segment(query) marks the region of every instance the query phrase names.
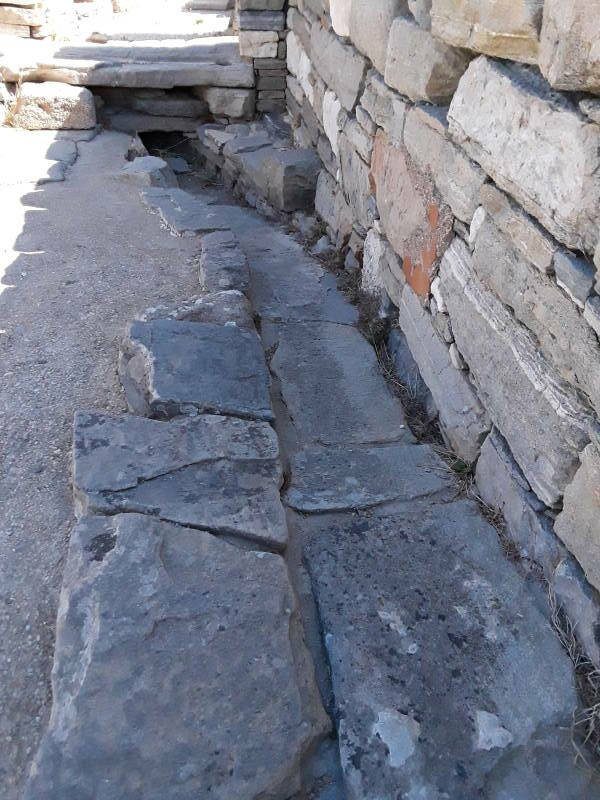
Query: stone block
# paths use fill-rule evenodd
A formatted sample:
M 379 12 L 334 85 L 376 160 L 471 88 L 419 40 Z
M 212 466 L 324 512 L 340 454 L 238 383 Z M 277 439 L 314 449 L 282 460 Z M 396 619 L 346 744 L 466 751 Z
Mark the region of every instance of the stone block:
M 345 44 L 333 33 L 318 25 L 313 25 L 311 29 L 311 57 L 316 70 L 331 90 L 335 92 L 345 110 L 351 111 L 357 102 L 366 72 L 367 65 L 365 59 L 350 45 Z
M 431 30 L 431 14 L 432 0 L 408 0 L 409 9 L 413 17 L 420 27 L 426 30 Z
M 285 0 L 238 0 L 240 10 L 243 11 L 247 10 L 250 11 L 262 11 L 266 10 L 271 11 L 281 11 L 285 4 Z
M 564 611 L 573 627 L 573 631 L 578 641 L 582 644 L 584 652 L 596 667 L 600 669 L 600 645 L 598 641 L 598 632 L 600 624 L 600 595 L 588 582 L 582 569 L 573 557 L 565 557 L 559 563 L 550 579 L 556 598 L 557 602 Z
M 443 256 L 440 271 L 445 298 L 450 314 L 455 340 L 469 367 L 483 405 L 507 442 L 516 460 L 536 495 L 548 506 L 556 507 L 560 502 L 566 486 L 571 482 L 578 465 L 578 454 L 587 443 L 593 420 L 574 389 L 564 382 L 554 367 L 540 352 L 537 340 L 483 284 L 475 273 L 471 255 L 466 245 L 458 237 Z
M 190 194 L 179 188 L 173 188 L 151 187 L 141 193 L 142 202 L 151 210 L 159 214 L 163 223 L 176 236 L 187 236 L 227 229 L 229 225 L 222 213 L 223 209 L 208 203 L 196 196 Z
M 499 187 L 510 194 L 552 234 L 571 249 L 593 252 L 598 238 L 598 209 L 600 205 L 600 128 L 585 118 L 566 100 L 548 91 L 546 83 L 530 69 L 515 64 L 509 65 L 491 61 L 482 56 L 472 62 L 462 79 L 452 101 L 448 116 L 451 135 L 494 180 Z
M 259 196 L 267 200 L 275 209 L 289 213 L 300 210 L 309 211 L 314 207 L 316 186 L 321 163 L 316 153 L 311 149 L 281 149 L 274 147 L 263 147 L 257 150 L 240 153 L 232 159 L 242 174 Z
M 279 39 L 276 31 L 245 31 L 241 30 L 239 34 L 239 48 L 241 57 L 260 58 L 276 58 L 278 54 L 278 43 Z
M 350 142 L 345 133 L 340 133 L 339 138 L 339 152 L 341 168 L 342 182 L 344 194 L 349 206 L 352 210 L 354 220 L 367 229 L 371 226 L 374 218 L 371 197 L 371 189 L 369 167 L 362 159 Z
M 49 129 L 53 130 L 68 129 L 90 129 L 96 126 L 96 113 L 93 95 L 87 88 L 72 86 L 62 83 L 50 81 L 42 83 L 22 83 L 11 110 L 11 126 L 31 130 Z
M 312 78 L 312 64 L 305 50 L 294 32 L 289 32 L 287 38 L 288 49 L 287 52 L 287 63 L 289 71 L 297 80 L 304 94 L 311 104 L 314 102 L 314 92 Z M 297 102 L 302 103 L 301 98 Z
M 393 22 L 389 36 L 389 44 L 385 66 L 385 83 L 416 102 L 424 101 L 443 105 L 451 99 L 461 78 L 468 66 L 470 59 L 469 55 L 437 39 L 411 19 L 398 17 Z
M 429 295 L 430 283 L 439 258 L 449 243 L 452 233 L 452 215 L 449 208 L 440 200 L 431 179 L 418 171 L 409 161 L 404 149 L 397 145 L 381 130 L 376 136 L 372 162 L 371 178 L 374 186 L 379 211 L 384 231 L 395 251 L 403 260 L 403 267 L 408 282 L 418 295 L 425 298 Z
M 581 464 L 573 480 L 566 489 L 562 513 L 556 518 L 555 529 L 557 534 L 575 556 L 582 567 L 589 581 L 596 589 L 600 591 L 600 448 L 596 441 L 586 447 L 581 454 Z
M 600 92 L 600 55 L 597 44 L 600 33 L 600 20 L 597 3 L 593 0 L 572 0 L 568 3 L 564 3 L 559 0 L 545 0 L 539 59 L 540 68 L 553 88 L 570 91 L 581 91 Z
M 394 20 L 399 14 L 407 12 L 408 8 L 406 0 L 380 0 L 375 4 L 370 0 L 352 0 L 350 16 L 350 35 L 353 43 L 358 50 L 370 59 L 373 65 L 382 75 L 385 71 L 390 29 Z
M 558 285 L 562 287 L 577 306 L 583 310 L 587 299 L 592 292 L 594 287 L 596 272 L 593 264 L 585 258 L 564 250 L 558 250 L 554 256 L 553 265 Z
M 245 254 L 236 238 L 231 231 L 217 231 L 203 236 L 201 242 L 202 248 L 199 263 L 199 277 L 202 290 L 208 292 L 216 292 L 234 290 L 248 292 L 250 285 L 250 275 L 248 261 Z
M 586 301 L 584 309 L 584 319 L 593 330 L 598 338 L 600 338 L 600 296 L 593 294 Z
M 170 319 L 191 322 L 205 322 L 221 324 L 227 324 L 249 329 L 254 329 L 254 324 L 252 308 L 247 298 L 239 291 L 232 290 L 227 291 L 204 294 L 173 306 L 157 306 L 148 308 L 139 316 L 140 320 L 146 322 L 157 319 Z
M 315 210 L 318 215 L 337 235 L 340 246 L 344 244 L 350 236 L 353 224 L 353 216 L 352 211 L 345 199 L 342 192 L 334 178 L 325 170 L 321 170 L 318 178 L 315 199 Z
M 324 95 L 322 108 L 323 126 L 326 135 L 330 143 L 333 152 L 337 157 L 339 154 L 339 149 L 338 138 L 341 128 L 340 121 L 341 103 L 335 94 L 329 90 L 326 90 Z
M 126 164 L 121 170 L 119 176 L 133 181 L 141 186 L 148 186 L 171 187 L 179 185 L 175 174 L 165 160 L 154 156 L 142 156 L 134 159 Z
M 387 86 L 382 76 L 374 70 L 370 70 L 366 79 L 364 92 L 361 98 L 361 104 L 368 113 L 378 127 L 382 128 L 392 139 L 398 142 L 402 141 L 405 119 L 408 108 L 407 103 L 395 92 Z
M 231 119 L 252 119 L 255 113 L 256 91 L 249 89 L 245 89 L 214 87 L 207 87 L 201 92 L 211 114 L 215 117 L 227 117 Z
M 350 144 L 360 157 L 366 164 L 370 164 L 374 141 L 373 136 L 367 133 L 354 117 L 349 117 L 344 126 L 344 134 Z
M 330 14 L 333 29 L 338 36 L 345 38 L 349 38 L 351 34 L 351 18 L 352 0 L 330 0 Z
M 404 288 L 399 309 L 399 323 L 420 373 L 432 396 L 439 413 L 439 423 L 445 437 L 459 457 L 469 464 L 477 459 L 481 445 L 490 427 L 489 419 L 466 375 L 453 368 L 448 348 L 436 333 L 431 316 L 425 310 L 412 290 Z
M 544 6 L 544 0 L 464 0 L 432 0 L 431 18 L 434 35 L 455 46 L 465 48 L 501 58 L 536 64 L 538 56 L 539 34 Z
M 301 791 L 301 760 L 327 732 L 329 724 L 321 704 L 310 658 L 303 640 L 297 604 L 284 561 L 279 555 L 237 548 L 205 532 L 173 525 L 144 515 L 126 514 L 108 518 L 92 517 L 81 521 L 72 533 L 58 612 L 53 680 L 53 711 L 25 792 L 26 800 L 133 796 L 171 800 L 186 797 L 242 798 L 265 797 L 283 800 Z
M 241 11 L 239 17 L 239 25 L 240 31 L 282 31 L 285 27 L 285 16 L 283 12 L 267 11 Z
M 199 118 L 205 115 L 208 110 L 207 104 L 201 99 L 177 92 L 167 93 L 159 90 L 134 95 L 130 106 L 136 111 L 155 116 L 165 116 Z

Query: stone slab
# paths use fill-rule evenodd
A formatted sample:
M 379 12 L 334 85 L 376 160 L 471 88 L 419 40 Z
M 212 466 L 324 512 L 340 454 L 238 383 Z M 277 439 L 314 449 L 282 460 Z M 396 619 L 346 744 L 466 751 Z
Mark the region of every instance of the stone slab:
M 559 90 L 600 92 L 600 59 L 597 49 L 597 42 L 600 35 L 600 21 L 595 3 L 588 0 L 573 0 L 568 4 L 555 0 L 545 0 L 540 49 L 539 63 L 543 73 L 553 87 Z
M 269 351 L 275 351 L 270 362 L 271 371 L 281 384 L 281 394 L 295 432 L 300 443 L 347 444 L 399 441 L 413 441 L 399 401 L 392 394 L 382 374 L 374 350 L 357 329 L 351 326 L 325 322 L 312 322 L 281 325 L 263 324 L 262 331 L 264 342 Z
M 269 392 L 269 377 L 260 340 L 256 333 L 236 326 L 163 320 L 156 320 L 151 322 L 133 322 L 122 345 L 119 363 L 119 372 L 130 409 L 136 413 L 162 418 L 169 418 L 179 414 L 207 412 L 269 421 L 273 420 Z
M 208 292 L 235 290 L 243 292 L 248 292 L 250 284 L 250 276 L 248 262 L 245 254 L 233 233 L 229 231 L 218 231 L 202 236 L 202 250 L 199 263 L 200 284 L 202 289 Z
M 306 513 L 316 513 L 373 508 L 379 506 L 404 504 L 427 498 L 431 504 L 449 499 L 457 493 L 450 472 L 429 445 L 392 443 L 379 445 L 333 445 L 326 447 L 311 446 L 294 454 L 291 460 L 291 474 L 289 487 L 284 496 L 284 502 L 293 509 Z
M 163 116 L 131 110 L 125 110 L 114 112 L 111 110 L 101 115 L 105 125 L 113 130 L 134 134 L 149 132 L 156 132 L 193 133 L 196 129 L 200 120 L 186 116 L 180 117 L 167 115 Z
M 152 211 L 158 213 L 165 226 L 175 235 L 186 236 L 228 229 L 229 224 L 220 207 L 193 195 L 179 188 L 166 188 L 153 187 L 141 193 L 142 202 Z
M 388 52 L 388 42 L 393 22 L 397 16 L 408 11 L 407 0 L 378 0 L 377 4 L 369 0 L 352 0 L 350 15 L 350 36 L 355 47 L 362 53 L 367 56 L 378 71 L 383 74 L 386 68 L 386 59 Z
M 572 715 L 577 706 L 573 669 L 550 624 L 543 587 L 524 580 L 505 557 L 494 529 L 483 520 L 475 504 L 464 501 L 438 506 L 426 502 L 387 519 L 359 514 L 300 521 L 304 558 L 311 577 L 330 666 L 340 750 L 347 798 L 502 798 L 588 800 L 598 795 L 598 782 L 584 765 L 576 765 L 571 742 Z
M 128 162 L 126 164 L 119 173 L 119 177 L 133 181 L 142 186 L 174 187 L 178 185 L 176 176 L 165 160 L 155 156 L 139 156 Z
M 186 797 L 250 800 L 261 797 L 285 800 L 301 788 L 300 769 L 303 757 L 325 734 L 329 725 L 321 706 L 308 655 L 302 640 L 296 602 L 283 559 L 277 555 L 238 549 L 206 533 L 175 526 L 144 516 L 131 514 L 81 520 L 72 534 L 58 614 L 53 683 L 54 703 L 49 725 L 36 758 L 25 796 L 29 800 L 87 800 L 137 796 L 152 800 L 181 800 Z
M 349 111 L 355 106 L 365 75 L 367 65 L 365 60 L 352 46 L 345 44 L 331 32 L 318 25 L 313 25 L 311 29 L 311 56 L 313 60 L 315 69 L 329 87 L 338 97 L 343 107 Z
M 239 291 L 232 290 L 205 294 L 199 297 L 192 298 L 184 303 L 173 306 L 160 306 L 148 308 L 138 318 L 146 322 L 157 319 L 170 319 L 191 322 L 204 322 L 222 324 L 236 325 L 243 328 L 254 329 L 253 311 L 247 298 Z

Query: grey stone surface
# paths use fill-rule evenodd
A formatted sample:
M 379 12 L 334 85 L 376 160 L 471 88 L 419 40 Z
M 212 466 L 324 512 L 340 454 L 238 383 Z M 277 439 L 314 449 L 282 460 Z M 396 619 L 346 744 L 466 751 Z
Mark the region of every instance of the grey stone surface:
M 236 326 L 166 320 L 156 320 L 149 322 L 133 322 L 122 345 L 119 363 L 119 373 L 130 409 L 137 413 L 163 418 L 167 418 L 183 413 L 208 412 L 264 420 L 272 420 L 269 393 L 269 377 L 260 341 L 256 333 Z
M 403 292 L 399 312 L 399 323 L 423 378 L 433 397 L 434 402 L 439 412 L 439 420 L 442 431 L 454 450 L 461 458 L 470 463 L 476 460 L 482 442 L 490 426 L 489 418 L 467 377 L 452 366 L 448 349 L 436 333 L 431 316 L 424 310 L 416 296 L 407 286 Z
M 326 170 L 321 170 L 317 182 L 315 198 L 315 209 L 320 218 L 333 230 L 338 237 L 338 241 L 343 244 L 349 238 L 353 223 L 353 213 L 336 181 Z
M 284 549 L 287 539 L 287 530 L 279 493 L 282 477 L 275 432 L 268 424 L 214 415 L 208 415 L 163 422 L 132 416 L 115 417 L 95 412 L 78 412 L 74 425 L 73 464 L 74 495 L 78 517 L 89 514 L 144 513 L 171 522 L 228 536 L 242 537 L 264 547 Z
M 345 198 L 353 214 L 354 220 L 367 229 L 372 225 L 374 216 L 373 212 L 374 206 L 370 199 L 372 192 L 369 166 L 360 156 L 344 132 L 338 137 L 339 144 L 342 184 Z
M 400 14 L 408 10 L 406 0 L 380 0 L 375 5 L 369 0 L 352 0 L 350 16 L 350 36 L 353 43 L 358 50 L 368 57 L 378 71 L 383 74 L 386 68 L 386 58 L 388 51 L 388 40 L 390 36 L 390 30 L 395 18 Z
M 588 442 L 592 419 L 576 392 L 562 380 L 557 372 L 539 351 L 537 342 L 527 329 L 518 323 L 503 304 L 480 282 L 474 271 L 470 251 L 457 238 L 443 257 L 440 272 L 457 345 L 467 361 L 483 404 L 494 423 L 507 441 L 516 460 L 537 496 L 549 506 L 558 506 L 566 485 L 572 480 L 578 465 L 578 453 Z
M 532 70 L 515 64 L 509 65 L 480 57 L 472 62 L 462 79 L 451 103 L 448 117 L 452 136 L 493 179 L 498 186 L 510 194 L 552 234 L 571 249 L 593 252 L 597 241 L 597 210 L 600 199 L 600 128 L 581 115 L 567 99 L 551 92 L 543 79 Z M 528 125 L 521 124 L 525 113 Z M 565 148 L 564 141 L 569 141 L 572 146 Z M 546 168 L 539 169 L 542 160 Z
M 431 30 L 431 14 L 432 0 L 408 0 L 409 9 L 412 15 L 421 28 L 427 30 Z
M 208 109 L 205 102 L 182 92 L 169 92 L 159 91 L 146 92 L 135 95 L 132 100 L 132 109 L 147 114 L 157 116 L 188 117 L 197 119 L 205 115 Z
M 146 322 L 157 319 L 170 319 L 191 322 L 204 322 L 222 324 L 233 324 L 243 328 L 254 329 L 253 311 L 248 300 L 241 292 L 234 290 L 210 293 L 194 298 L 173 306 L 156 306 L 148 308 L 138 318 Z
M 385 505 L 409 504 L 426 497 L 431 505 L 455 496 L 456 490 L 450 473 L 429 445 L 392 443 L 375 445 L 333 445 L 326 447 L 310 446 L 295 453 L 291 459 L 291 475 L 289 487 L 284 495 L 284 502 L 292 508 L 305 513 L 319 513 L 372 508 Z
M 313 25 L 311 29 L 311 55 L 315 69 L 329 87 L 338 97 L 343 107 L 350 112 L 357 102 L 366 70 L 366 61 L 352 46 L 345 44 L 331 32 L 318 25 Z
M 108 518 L 89 518 L 79 522 L 72 535 L 58 615 L 53 687 L 54 703 L 50 724 L 34 765 L 26 794 L 27 800 L 88 800 L 134 796 L 155 800 L 180 800 L 191 797 L 249 800 L 262 797 L 285 800 L 300 789 L 300 761 L 328 729 L 301 634 L 296 603 L 283 559 L 273 554 L 240 550 L 208 534 L 167 524 L 144 516 L 129 514 Z
M 138 133 L 151 132 L 180 133 L 193 133 L 200 120 L 186 116 L 182 117 L 176 117 L 168 115 L 161 116 L 130 110 L 122 110 L 114 111 L 110 108 L 100 115 L 104 126 L 116 131 L 121 131 L 134 135 Z
M 280 31 L 284 30 L 285 24 L 285 17 L 284 13 L 280 11 L 259 10 L 253 11 L 245 10 L 240 12 L 239 21 L 241 30 L 265 30 Z
M 239 243 L 231 231 L 218 231 L 202 236 L 202 250 L 199 265 L 200 284 L 203 290 L 210 292 L 233 290 L 247 292 L 250 284 L 250 276 L 247 258 Z
M 387 349 L 397 375 L 410 397 L 424 409 L 428 410 L 432 419 L 437 416 L 438 412 L 430 390 L 421 375 L 418 365 L 411 352 L 405 335 L 399 328 L 393 328 L 387 338 Z
M 600 64 L 596 50 L 597 39 L 600 32 L 600 23 L 594 4 L 583 0 L 572 0 L 568 5 L 557 0 L 545 0 L 541 36 L 539 60 L 541 70 L 551 85 L 559 90 L 600 92 Z
M 409 105 L 399 94 L 388 87 L 383 78 L 376 70 L 371 70 L 366 77 L 364 91 L 360 99 L 361 104 L 366 110 L 377 125 L 383 128 L 390 137 L 398 142 L 402 141 L 405 117 Z
M 215 117 L 226 117 L 234 119 L 251 119 L 255 113 L 256 93 L 253 89 L 230 88 L 224 87 L 207 87 L 202 91 L 202 95 L 207 104 L 211 114 Z
M 127 163 L 118 174 L 122 177 L 136 182 L 139 186 L 155 186 L 167 188 L 177 186 L 177 180 L 173 171 L 166 161 L 155 156 L 140 156 Z
M 542 587 L 523 580 L 504 556 L 494 530 L 484 521 L 475 505 L 462 501 L 440 506 L 423 503 L 388 518 L 342 515 L 302 521 L 304 558 L 310 572 L 331 669 L 338 734 L 347 795 L 352 800 L 395 797 L 456 798 L 590 800 L 598 795 L 597 778 L 582 764 L 576 766 L 571 743 L 572 713 L 578 708 L 572 666 L 551 627 Z M 551 665 L 540 680 L 540 665 Z
M 281 325 L 263 324 L 262 332 L 265 345 L 274 352 L 270 363 L 271 371 L 281 384 L 281 394 L 297 437 L 301 443 L 348 444 L 412 440 L 400 403 L 391 393 L 380 370 L 374 350 L 353 326 L 324 322 L 312 322 Z
M 596 272 L 593 262 L 568 251 L 560 250 L 554 254 L 553 264 L 557 282 L 578 306 L 583 309 L 588 296 L 593 292 Z
M 600 624 L 600 596 L 596 590 L 591 587 L 586 578 L 584 573 L 573 557 L 566 557 L 559 563 L 550 579 L 550 583 L 554 591 L 557 602 L 564 611 L 573 627 L 574 632 L 588 657 L 596 667 L 600 669 L 600 644 L 598 640 L 598 632 Z
M 218 206 L 213 205 L 211 200 L 200 199 L 179 188 L 171 188 L 165 189 L 154 187 L 141 193 L 142 202 L 151 210 L 159 214 L 166 227 L 175 235 L 186 236 L 228 229 L 229 225 Z
M 599 339 L 600 337 L 600 296 L 593 294 L 587 300 L 584 309 L 584 318 L 588 324 L 594 331 Z

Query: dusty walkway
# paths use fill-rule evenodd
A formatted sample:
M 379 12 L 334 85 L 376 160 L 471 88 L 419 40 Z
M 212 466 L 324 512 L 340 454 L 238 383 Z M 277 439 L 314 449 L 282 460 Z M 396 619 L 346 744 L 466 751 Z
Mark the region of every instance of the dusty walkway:
M 0 450 L 2 454 L 0 548 L 0 783 L 3 800 L 20 797 L 18 788 L 47 719 L 50 697 L 49 677 L 53 648 L 53 630 L 64 557 L 73 515 L 70 481 L 70 450 L 74 409 L 93 406 L 117 411 L 125 407 L 116 373 L 117 343 L 127 322 L 143 309 L 159 302 L 177 301 L 197 291 L 197 278 L 189 258 L 198 250 L 196 241 L 171 237 L 139 203 L 139 189 L 115 177 L 124 163 L 129 136 L 104 132 L 91 142 L 78 144 L 79 159 L 67 172 L 66 181 L 35 186 L 33 181 L 49 170 L 56 175 L 61 162 L 47 160 L 46 154 L 56 158 L 58 147 L 65 158 L 73 147 L 69 141 L 49 146 L 47 135 L 1 131 L 0 202 L 2 213 L 0 232 L 0 374 Z M 24 164 L 18 147 L 26 148 L 27 171 L 15 176 L 14 163 Z

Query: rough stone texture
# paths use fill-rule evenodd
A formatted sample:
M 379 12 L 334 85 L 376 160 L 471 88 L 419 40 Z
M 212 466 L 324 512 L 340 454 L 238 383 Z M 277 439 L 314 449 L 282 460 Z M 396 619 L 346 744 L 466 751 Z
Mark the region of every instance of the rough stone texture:
M 432 0 L 408 0 L 409 9 L 413 17 L 422 29 L 431 30 L 431 14 Z
M 320 218 L 334 231 L 341 243 L 345 242 L 350 235 L 353 224 L 353 215 L 351 210 L 336 182 L 326 170 L 321 170 L 317 183 L 315 199 L 315 209 Z
M 252 118 L 255 112 L 256 94 L 254 90 L 245 89 L 214 87 L 209 87 L 203 90 L 203 97 L 207 104 L 212 115 L 216 117 L 226 117 L 236 119 L 248 119 Z
M 468 464 L 477 460 L 481 444 L 490 426 L 488 417 L 466 375 L 452 367 L 448 348 L 436 333 L 431 316 L 424 310 L 415 294 L 409 289 L 405 289 L 402 295 L 399 311 L 399 322 L 422 377 L 431 393 L 438 411 L 441 430 L 456 453 Z
M 583 310 L 588 297 L 593 291 L 595 280 L 595 270 L 594 265 L 585 259 L 567 251 L 559 250 L 554 255 L 553 265 L 558 285 L 562 287 L 577 306 Z
M 563 510 L 556 520 L 555 531 L 575 556 L 583 568 L 589 581 L 596 589 L 600 590 L 600 448 L 595 442 L 588 445 L 581 455 L 581 465 L 572 482 L 566 489 Z
M 312 105 L 314 99 L 314 91 L 313 84 L 311 80 L 312 70 L 311 62 L 297 35 L 291 30 L 286 38 L 287 46 L 287 64 L 289 72 L 297 79 L 302 90 Z
M 335 92 L 344 108 L 348 111 L 352 110 L 358 99 L 366 72 L 366 61 L 352 46 L 344 44 L 332 33 L 318 25 L 313 25 L 311 29 L 311 55 L 316 70 L 331 90 Z
M 284 496 L 287 505 L 304 513 L 318 513 L 371 508 L 388 504 L 401 504 L 412 503 L 421 498 L 427 498 L 432 504 L 452 497 L 456 491 L 451 478 L 431 446 L 400 443 L 391 444 L 315 447 L 308 447 L 291 457 L 291 474 L 290 485 Z
M 598 338 L 600 338 L 600 296 L 593 294 L 586 302 L 584 309 L 584 318 L 595 333 Z
M 500 187 L 512 195 L 558 239 L 572 249 L 593 252 L 597 241 L 597 211 L 600 200 L 600 128 L 582 116 L 564 99 L 550 93 L 544 81 L 527 68 L 493 62 L 482 56 L 472 62 L 462 79 L 451 104 L 448 116 L 452 136 L 484 169 Z M 571 144 L 568 148 L 563 147 L 566 140 Z
M 133 97 L 131 103 L 133 109 L 140 112 L 156 116 L 190 117 L 196 119 L 206 114 L 207 110 L 207 105 L 203 100 L 178 92 L 167 93 L 159 90 L 152 90 Z
M 397 440 L 412 441 L 400 403 L 390 392 L 382 375 L 373 349 L 354 326 L 323 322 L 313 322 L 263 327 L 265 342 L 269 348 L 276 348 L 270 364 L 271 370 L 281 384 L 281 393 L 299 443 L 350 444 L 393 441 Z M 314 413 L 314 399 L 317 395 L 320 399 L 318 413 Z
M 375 4 L 370 0 L 352 0 L 350 16 L 350 33 L 352 41 L 356 48 L 370 59 L 374 66 L 382 75 L 385 71 L 388 48 L 388 41 L 390 37 L 390 29 L 395 18 L 400 14 L 408 10 L 406 0 L 380 0 Z
M 550 580 L 553 586 L 557 600 L 564 610 L 573 626 L 574 633 L 582 644 L 585 652 L 596 667 L 600 669 L 600 646 L 597 633 L 600 625 L 600 615 L 599 611 L 600 599 L 597 591 L 591 587 L 579 565 L 573 557 L 564 558 L 557 566 Z
M 446 44 L 435 38 L 411 19 L 399 17 L 393 22 L 389 36 L 389 47 L 385 64 L 385 82 L 391 87 L 415 102 L 424 101 L 443 105 L 451 99 L 470 60 L 469 55 Z
M 443 257 L 440 272 L 457 345 L 468 363 L 482 402 L 494 423 L 507 441 L 516 460 L 537 496 L 549 506 L 556 506 L 577 468 L 579 451 L 589 442 L 590 415 L 575 392 L 561 380 L 556 371 L 540 352 L 537 342 L 528 331 L 517 322 L 506 308 L 476 277 L 468 248 L 457 238 Z
M 238 241 L 231 231 L 218 231 L 202 237 L 202 250 L 199 265 L 200 284 L 203 290 L 210 292 L 233 290 L 248 292 L 250 284 L 250 276 L 247 258 Z
M 189 322 L 205 322 L 223 324 L 232 324 L 245 328 L 253 329 L 254 325 L 252 308 L 247 298 L 239 291 L 232 290 L 205 294 L 174 306 L 157 306 L 146 309 L 138 318 L 143 321 L 150 321 L 156 319 L 167 319 L 181 320 Z
M 600 22 L 596 3 L 588 0 L 574 0 L 567 4 L 557 0 L 545 0 L 539 61 L 541 70 L 551 85 L 556 89 L 600 92 L 600 55 L 597 44 L 600 33 Z
M 427 298 L 433 271 L 450 240 L 452 229 L 452 216 L 448 207 L 440 201 L 431 180 L 416 170 L 410 163 L 403 148 L 395 145 L 383 131 L 377 133 L 372 160 L 372 180 L 374 184 L 378 208 L 386 236 L 396 252 L 403 260 L 403 267 L 408 283 L 418 295 Z
M 245 538 L 267 547 L 282 549 L 287 541 L 285 518 L 279 495 L 282 478 L 276 434 L 268 424 L 214 415 L 205 415 L 166 423 L 133 416 L 114 417 L 95 412 L 79 412 L 75 417 L 73 455 L 74 494 L 78 516 L 90 514 L 145 513 L 171 522 L 220 534 Z
M 361 97 L 361 104 L 371 117 L 378 127 L 382 128 L 395 142 L 401 142 L 402 140 L 407 104 L 400 96 L 386 85 L 382 76 L 373 69 L 368 74 L 365 84 L 365 90 Z
M 502 798 L 589 800 L 597 795 L 598 784 L 586 768 L 575 765 L 571 742 L 572 714 L 577 707 L 572 668 L 547 618 L 547 604 L 541 586 L 523 580 L 503 554 L 494 529 L 484 522 L 476 506 L 464 501 L 440 506 L 424 503 L 383 520 L 359 515 L 304 521 L 303 551 L 314 589 L 331 671 L 340 750 L 347 797 L 352 798 Z M 540 682 L 540 664 L 552 664 Z
M 73 531 L 58 615 L 53 687 L 54 702 L 50 725 L 36 759 L 26 794 L 27 800 L 137 796 L 151 800 L 214 796 L 217 800 L 268 798 L 284 800 L 300 789 L 300 759 L 327 729 L 308 656 L 300 635 L 296 604 L 283 560 L 277 555 L 240 550 L 205 533 L 178 527 L 142 516 L 130 514 L 83 520 Z
M 269 394 L 269 378 L 260 341 L 255 332 L 242 329 L 235 326 L 184 322 L 168 320 L 157 320 L 150 322 L 133 322 L 120 352 L 119 371 L 129 406 L 132 411 L 154 417 L 167 418 L 183 413 L 209 412 L 270 421 L 272 417 Z
M 165 226 L 175 235 L 186 236 L 228 229 L 230 225 L 220 212 L 220 207 L 212 205 L 208 202 L 192 195 L 182 189 L 153 187 L 141 193 L 142 202 L 151 210 L 159 214 Z
M 331 146 L 332 151 L 336 156 L 339 155 L 338 135 L 341 129 L 340 122 L 341 103 L 335 94 L 329 90 L 326 90 L 323 99 L 323 127 Z
M 535 334 L 541 351 L 550 363 L 554 364 L 563 378 L 585 393 L 596 410 L 600 413 L 600 347 L 596 337 L 571 300 L 559 287 L 554 279 L 545 275 L 528 263 L 512 245 L 511 239 L 500 232 L 488 217 L 481 225 L 474 241 L 473 267 L 478 276 L 512 311 L 515 317 Z
M 352 0 L 330 0 L 330 13 L 332 26 L 336 34 L 344 38 L 349 38 L 351 34 L 351 20 Z
M 257 58 L 276 58 L 278 53 L 278 34 L 274 31 L 240 31 L 239 36 L 239 41 L 240 55 L 244 57 Z
M 373 207 L 370 200 L 371 194 L 370 172 L 369 167 L 353 147 L 345 132 L 338 137 L 339 146 L 342 184 L 345 197 L 351 210 L 353 219 L 366 228 L 370 227 L 373 221 Z
M 163 159 L 153 156 L 141 156 L 134 159 L 126 164 L 119 174 L 122 177 L 135 181 L 138 185 L 145 186 L 172 187 L 177 185 L 177 179 L 173 171 Z
M 134 135 L 145 132 L 168 132 L 193 134 L 200 120 L 188 117 L 161 116 L 128 110 L 114 111 L 110 109 L 101 112 L 101 120 L 104 126 L 116 131 L 121 131 Z
M 69 86 L 65 84 L 49 81 L 45 83 L 22 83 L 11 111 L 11 124 L 15 127 L 31 130 L 50 129 L 56 130 L 65 129 L 90 129 L 96 125 L 96 115 L 93 95 L 88 89 Z
M 543 0 L 483 0 L 432 0 L 431 17 L 433 34 L 453 45 L 488 54 L 496 57 L 536 64 L 538 55 L 538 42 L 544 4 Z

